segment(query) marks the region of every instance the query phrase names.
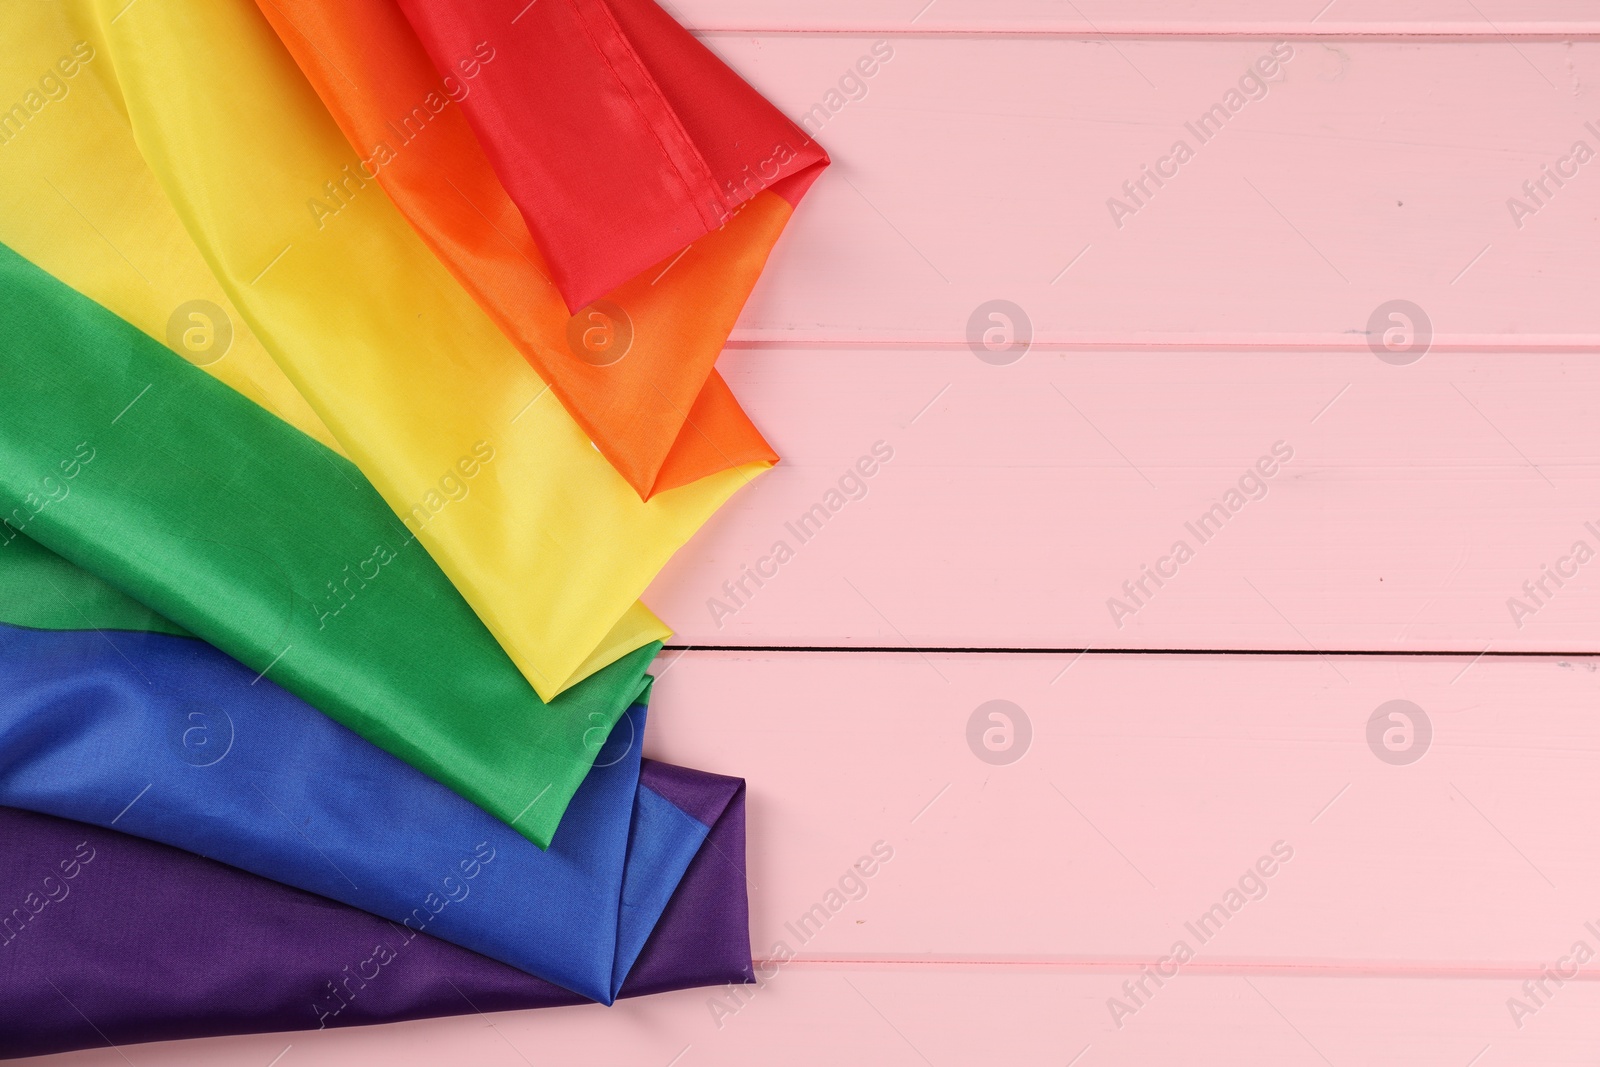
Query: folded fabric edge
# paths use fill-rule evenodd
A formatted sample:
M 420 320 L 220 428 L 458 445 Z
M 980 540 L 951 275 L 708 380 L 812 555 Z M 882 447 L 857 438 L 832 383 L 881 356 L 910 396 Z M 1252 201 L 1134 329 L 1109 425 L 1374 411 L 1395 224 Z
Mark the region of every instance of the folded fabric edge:
M 688 456 L 681 446 L 684 408 L 669 401 L 661 408 L 677 416 L 669 434 L 649 435 L 651 446 L 644 446 L 632 420 L 619 427 L 607 410 L 552 370 L 571 357 L 566 351 L 541 344 L 528 332 L 526 319 L 501 303 L 497 290 L 455 252 L 459 233 L 435 216 L 417 189 L 395 169 L 418 165 L 408 153 L 399 154 L 404 163 L 379 165 L 376 179 L 415 231 L 530 363 L 590 439 L 645 502 L 657 492 L 690 483 L 733 466 L 778 458 L 709 365 L 690 357 L 673 364 L 675 373 L 712 371 L 690 404 L 687 417 L 712 423 L 713 432 L 704 445 L 689 438 Z M 383 88 L 364 85 L 358 92 L 345 72 L 351 61 L 365 62 L 365 55 L 351 57 L 351 38 L 340 30 L 365 17 L 387 69 L 391 60 L 405 66 L 408 57 L 392 55 L 409 41 L 435 81 L 440 109 L 449 109 L 451 85 L 461 92 L 467 83 L 440 77 L 408 21 L 388 0 L 366 0 L 341 10 L 310 13 L 306 3 L 257 0 L 259 6 L 359 156 L 396 134 L 392 125 L 374 126 Z M 784 196 L 787 178 L 771 187 L 783 209 L 776 227 L 768 217 L 778 211 L 738 211 L 725 225 L 744 233 L 763 265 L 797 198 Z M 471 144 L 466 165 L 481 164 L 485 176 L 515 212 L 470 126 L 457 110 L 442 110 L 435 122 L 458 123 L 461 136 Z M 745 263 L 703 289 L 725 289 L 724 301 L 735 295 L 742 307 L 756 279 Z M 466 204 L 471 218 L 487 223 L 495 208 L 470 195 L 447 176 L 452 192 Z M 631 283 L 609 293 L 608 300 L 630 311 L 627 293 L 639 287 Z M 719 351 L 735 316 L 706 333 Z M 513 253 L 527 234 L 505 234 L 502 223 L 492 225 Z M 635 314 L 630 320 L 642 337 L 656 319 Z M 651 289 L 677 256 L 645 274 Z M 543 277 L 535 248 L 525 264 Z M 392 13 L 392 20 L 373 26 L 379 12 Z M 707 393 L 719 392 L 727 395 L 708 405 Z M 353 77 L 364 82 L 359 65 Z
M 154 633 L 197 640 L 201 640 L 122 591 L 21 533 L 0 546 L 0 623 L 41 632 Z M 661 645 L 656 642 L 637 658 L 638 679 L 629 683 L 634 693 L 624 708 L 649 702 L 653 679 L 647 672 Z M 512 825 L 542 849 L 547 849 L 559 825 L 559 814 L 541 812 L 524 826 Z M 564 795 L 568 803 L 593 764 L 573 768 L 555 788 L 557 800 Z M 607 738 L 617 723 L 605 724 Z M 619 655 L 631 655 L 637 650 L 626 647 Z M 56 597 L 40 595 L 46 586 Z M 507 814 L 489 811 L 506 821 Z M 565 811 L 566 801 L 554 810 Z M 590 747 L 597 756 L 600 745 Z
M 70 332 L 105 327 L 137 349 L 162 352 L 161 368 L 168 368 L 187 385 L 227 401 L 231 411 L 248 413 L 252 425 L 268 425 L 296 448 L 318 453 L 334 467 L 348 468 L 350 477 L 358 476 L 352 464 L 218 380 L 206 375 L 87 295 L 79 292 L 6 247 L 0 244 L 0 277 L 17 297 L 36 342 L 42 325 L 51 323 L 50 312 L 69 318 L 66 312 L 82 309 L 84 321 L 63 325 L 61 333 L 81 345 L 85 339 Z M 589 746 L 580 759 L 564 764 L 552 784 L 549 802 L 534 812 L 523 812 L 523 800 L 501 802 L 484 790 L 455 780 L 452 785 L 474 802 L 514 826 L 540 848 L 547 848 L 566 804 L 583 778 L 597 746 Z M 87 557 L 89 545 L 81 528 L 61 522 L 60 508 L 46 509 L 37 502 L 29 506 L 33 513 L 17 520 L 28 532 L 21 535 L 10 522 L 0 525 L 0 535 L 8 541 L 0 549 L 15 548 L 25 535 L 98 580 L 97 569 Z M 602 724 L 588 723 L 583 733 L 602 725 L 607 733 L 643 686 L 641 680 L 660 645 L 653 641 L 625 654 L 622 659 L 606 665 L 612 676 L 606 683 L 618 691 Z M 388 737 L 367 721 L 359 732 L 439 781 L 452 781 L 435 759 L 435 752 L 398 734 Z M 157 599 L 149 582 L 137 588 L 118 581 L 113 587 L 169 616 L 182 613 L 168 606 L 184 600 L 182 596 Z M 116 429 L 125 431 L 155 405 L 170 401 L 169 390 L 160 389 Z M 277 664 L 261 649 L 252 666 L 263 671 L 277 666 L 277 677 L 292 672 L 292 663 Z M 327 715 L 323 700 L 312 693 L 310 701 Z M 398 526 L 399 522 L 385 504 L 381 514 Z M 145 632 L 174 632 L 172 628 L 140 627 Z M 326 678 L 301 678 L 300 684 L 327 682 Z M 327 699 L 334 687 L 324 685 L 318 692 Z M 19 489 L 10 495 L 20 504 L 24 493 Z M 20 472 L 8 471 L 0 481 L 7 481 Z M 518 686 L 526 684 L 525 675 L 517 671 Z M 348 716 L 336 720 L 349 725 Z M 472 610 L 463 602 L 462 613 Z M 214 642 L 223 638 L 207 635 Z
M 20 628 L 51 631 L 91 629 L 105 631 L 165 633 L 174 636 L 193 636 L 181 627 L 87 571 L 56 554 L 22 533 L 0 544 L 0 621 Z M 39 595 L 47 588 L 54 596 Z
M 622 886 L 613 992 L 620 991 L 673 896 L 682 873 L 710 848 L 712 862 L 728 862 L 711 840 L 712 830 L 719 825 L 729 806 L 742 796 L 744 780 L 677 768 L 645 760 L 642 764 L 629 845 L 629 866 Z M 737 892 L 722 893 L 723 898 L 746 895 L 742 883 Z M 739 875 L 742 880 L 742 825 L 739 829 L 741 861 Z M 748 955 L 747 922 L 742 926 L 746 936 L 744 951 Z
M 628 689 L 632 696 L 622 710 L 608 723 L 597 723 L 595 728 L 603 730 L 599 744 L 589 745 L 587 758 L 571 762 L 565 776 L 550 783 L 557 802 L 535 814 L 527 809 L 508 819 L 507 810 L 489 810 L 491 814 L 505 821 L 542 850 L 548 850 L 561 822 L 567 806 L 590 772 L 605 743 L 630 709 L 647 705 L 653 686 L 653 678 L 647 673 L 652 662 L 663 646 L 663 641 L 654 641 L 610 665 L 614 669 L 628 668 L 630 679 Z M 531 819 L 530 825 L 518 825 L 525 818 Z
M 146 889 L 183 897 L 217 920 L 216 907 L 236 909 L 243 922 L 257 924 L 263 937 L 282 936 L 283 929 L 317 928 L 302 939 L 324 958 L 316 968 L 295 954 L 296 965 L 326 981 L 294 995 L 238 980 L 246 1011 L 203 1018 L 183 1007 L 165 1016 L 138 998 L 168 992 L 145 983 L 130 983 L 121 990 L 91 989 L 90 995 L 126 998 L 125 1017 L 110 1018 L 92 1001 L 82 1014 L 65 997 L 85 1004 L 85 995 L 64 973 L 16 990 L 7 983 L 23 979 L 23 964 L 0 970 L 0 994 L 13 1006 L 34 1005 L 0 1019 L 0 1060 L 146 1042 L 367 1025 L 486 1012 L 521 1010 L 588 1003 L 580 995 L 424 933 L 396 940 L 397 927 L 382 918 L 157 842 L 50 815 L 0 807 L 0 868 L 24 882 L 37 873 L 47 902 L 0 926 L 0 950 L 28 934 L 35 917 L 74 891 L 94 888 L 78 881 L 99 854 L 114 857 L 116 923 L 108 926 L 77 911 L 66 917 L 86 940 L 123 947 L 149 933 L 189 936 L 189 912 L 169 906 Z M 729 910 L 744 914 L 743 825 L 743 784 L 711 828 L 700 851 L 685 871 L 620 995 L 626 998 L 677 989 L 752 981 L 747 933 L 741 950 L 722 919 Z M 219 970 L 219 954 L 196 946 L 190 978 L 202 981 Z M 149 872 L 149 887 L 129 884 L 140 867 Z M 32 855 L 16 858 L 17 844 L 32 837 Z M 671 767 L 672 772 L 719 781 L 721 777 Z M 742 865 L 730 878 L 726 857 L 736 854 Z
M 700 227 L 678 246 L 683 249 L 725 223 L 729 216 L 760 192 L 743 183 L 719 190 L 704 154 L 630 32 L 608 4 L 594 0 L 580 0 L 573 5 L 591 34 L 591 45 L 605 58 L 613 76 L 649 123 L 660 144 L 663 160 L 669 163 L 686 189 L 694 191 L 690 201 L 699 215 Z M 635 269 L 582 289 L 557 285 L 570 310 L 574 315 L 615 288 L 652 269 L 652 264 L 638 264 Z M 687 30 L 654 3 L 654 11 L 631 27 L 634 33 L 639 25 L 655 21 L 658 28 L 670 25 L 671 30 L 688 37 Z M 808 172 L 820 173 L 831 161 L 817 142 L 809 141 L 820 156 L 779 180 L 792 179 Z M 723 62 L 706 48 L 706 57 L 720 66 Z M 810 182 L 800 185 L 793 206 Z M 746 91 L 765 102 L 746 82 Z M 667 258 L 680 252 L 675 248 Z
M 712 367 L 701 390 L 668 450 L 650 474 L 649 484 L 643 491 L 643 499 L 650 500 L 662 492 L 688 485 L 719 470 L 754 465 L 769 469 L 780 461 L 779 455 L 744 412 L 737 398 L 716 368 Z M 716 441 L 715 430 L 719 407 L 737 411 L 749 426 L 750 438 L 741 446 L 726 446 Z M 640 492 L 640 485 L 630 477 L 630 483 Z
M 671 638 L 673 631 L 641 601 L 635 601 L 590 655 L 561 685 L 554 695 L 558 695 L 639 648 L 651 643 L 660 644 Z
M 139 703 L 142 680 L 111 663 L 120 654 L 104 647 L 75 677 L 65 674 L 49 642 L 30 641 L 21 653 L 37 652 L 31 668 L 15 669 L 15 656 L 0 657 L 0 689 L 16 686 L 35 713 L 0 720 L 0 803 L 134 835 L 218 860 L 241 870 L 384 916 L 415 932 L 425 931 L 597 1000 L 610 995 L 619 902 L 639 771 L 638 744 L 647 712 L 643 705 L 629 709 L 630 731 L 617 733 L 603 748 L 605 770 L 590 776 L 568 823 L 585 827 L 550 859 L 510 827 L 442 787 L 305 708 L 265 695 L 266 719 L 241 704 L 256 743 L 240 747 L 232 718 L 186 719 L 184 735 L 164 729 L 172 701 Z M 417 879 L 456 866 L 458 834 L 485 867 L 501 852 L 524 877 L 489 894 L 525 911 L 529 899 L 587 904 L 591 931 L 572 937 L 542 909 L 534 923 L 545 934 L 535 939 L 525 923 L 504 924 L 480 910 L 445 909 L 446 898 L 417 891 Z M 312 773 L 263 773 L 285 749 Z M 171 676 L 172 666 L 134 656 L 153 677 Z M 258 728 L 281 721 L 281 749 Z M 167 745 L 188 745 L 191 759 L 168 759 Z M 109 696 L 99 714 L 86 705 L 97 695 Z M 142 635 L 149 642 L 176 648 L 164 635 Z M 433 857 L 431 872 L 414 867 L 420 857 Z M 446 885 L 464 900 L 469 884 Z M 27 685 L 29 673 L 42 677 L 40 688 Z M 350 774 L 349 786 L 336 784 L 341 771 Z M 392 820 L 394 812 L 410 812 L 404 823 Z
M 486 411 L 504 398 L 453 386 L 458 368 L 416 346 L 413 368 L 440 391 L 425 395 L 402 374 L 392 380 L 400 405 L 350 405 L 352 368 L 375 368 L 405 341 L 392 294 L 369 285 L 334 296 L 343 278 L 366 277 L 355 256 L 380 254 L 397 284 L 417 284 L 418 319 L 474 341 L 475 365 L 496 383 L 525 382 L 521 359 L 510 378 L 495 369 L 503 339 L 457 286 L 439 281 L 449 273 L 412 231 L 383 224 L 397 215 L 385 193 L 361 200 L 349 224 L 328 228 L 324 241 L 300 243 L 269 273 L 254 261 L 263 233 L 249 209 L 222 210 L 228 199 L 253 189 L 275 220 L 300 211 L 280 189 L 302 189 L 300 167 L 337 175 L 351 148 L 260 12 L 249 0 L 220 3 L 180 0 L 121 16 L 119 2 L 86 3 L 104 37 L 104 51 L 141 152 L 201 256 L 248 326 L 397 516 L 415 506 L 415 492 L 431 479 L 389 446 L 398 418 L 412 411 L 404 431 L 429 444 L 415 451 L 448 469 L 455 459 L 443 431 L 464 426 L 465 409 L 439 401 L 444 396 L 466 397 Z M 671 554 L 714 509 L 713 493 L 682 498 L 687 507 L 635 511 L 622 502 L 608 480 L 588 483 L 597 500 L 617 508 L 618 524 L 566 561 L 585 574 L 584 597 L 543 585 L 536 557 L 515 538 L 498 538 L 462 517 L 499 499 L 520 505 L 546 494 L 518 488 L 507 467 L 537 471 L 534 443 L 582 467 L 590 463 L 567 414 L 538 409 L 516 429 L 501 428 L 509 443 L 499 477 L 481 481 L 471 500 L 415 535 L 545 702 L 559 694 L 605 635 Z M 202 39 L 204 61 L 171 65 L 165 53 Z M 509 566 L 520 581 L 535 579 L 527 597 L 505 595 L 502 574 Z M 224 97 L 261 118 L 246 137 Z M 252 78 L 252 96 L 218 96 L 221 85 L 238 94 L 244 77 Z M 601 556 L 625 579 L 602 582 Z M 580 514 L 589 509 L 551 509 L 547 515 Z M 432 408 L 425 417 L 415 417 L 419 400 Z M 574 529 L 589 530 L 593 522 L 573 520 Z M 636 540 L 648 551 L 628 551 Z
M 653 930 L 687 867 L 702 847 L 710 826 L 691 817 L 642 783 L 636 792 L 629 835 L 628 858 L 619 896 L 610 993 L 614 1000 L 649 935 Z
M 652 0 L 569 0 L 538 9 L 520 28 L 527 34 L 561 32 L 560 60 L 605 102 L 587 117 L 597 125 L 594 141 L 615 151 L 626 144 L 648 159 L 627 157 L 639 170 L 657 178 L 652 215 L 630 218 L 630 240 L 601 242 L 604 255 L 575 255 L 571 219 L 546 227 L 549 205 L 569 202 L 575 195 L 533 187 L 549 177 L 527 167 L 518 154 L 541 140 L 530 133 L 529 83 L 504 80 L 498 67 L 483 74 L 487 84 L 498 84 L 505 99 L 491 103 L 474 94 L 462 103 L 485 151 L 542 248 L 563 301 L 572 315 L 721 226 L 733 211 L 761 190 L 793 175 L 828 165 L 828 153 Z M 446 74 L 462 43 L 496 23 L 506 3 L 452 4 L 398 0 L 437 68 Z M 722 116 L 737 115 L 738 130 L 718 132 L 732 143 L 718 148 L 706 141 L 705 114 L 684 102 L 696 92 Z M 612 179 L 604 192 L 589 194 L 598 207 L 620 195 L 621 186 Z M 642 205 L 650 196 L 635 181 L 626 194 Z M 565 183 L 577 181 L 573 167 L 553 160 Z M 764 161 L 768 133 L 783 138 Z M 593 190 L 596 179 L 592 164 L 581 170 Z M 506 51 L 517 51 L 517 39 L 505 39 Z

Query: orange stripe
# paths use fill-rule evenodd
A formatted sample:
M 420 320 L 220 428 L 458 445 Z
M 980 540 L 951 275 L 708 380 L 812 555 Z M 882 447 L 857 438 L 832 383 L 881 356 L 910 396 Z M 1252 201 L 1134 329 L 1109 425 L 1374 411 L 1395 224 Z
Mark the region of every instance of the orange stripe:
M 500 184 L 456 102 L 471 92 L 483 56 L 463 56 L 448 80 L 442 79 L 392 0 L 343 0 L 335 6 L 312 0 L 257 0 L 262 10 L 369 169 L 422 238 L 526 358 L 614 467 L 643 498 L 744 463 L 778 459 L 712 367 L 793 208 L 781 197 L 765 190 L 725 223 L 681 254 L 620 287 L 608 298 L 631 322 L 632 342 L 624 358 L 605 367 L 580 360 L 568 340 L 570 318 L 525 222 Z

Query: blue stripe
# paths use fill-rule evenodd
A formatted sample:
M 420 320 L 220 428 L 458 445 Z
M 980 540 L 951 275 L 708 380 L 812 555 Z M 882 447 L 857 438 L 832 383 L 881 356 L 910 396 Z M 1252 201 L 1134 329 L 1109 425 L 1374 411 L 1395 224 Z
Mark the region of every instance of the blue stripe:
M 162 634 L 34 631 L 0 624 L 0 803 L 86 822 L 156 840 L 350 904 L 477 951 L 608 1004 L 707 831 L 651 791 L 636 805 L 645 707 L 633 706 L 613 733 L 569 809 L 549 852 L 542 852 L 510 827 L 201 641 Z M 207 928 L 205 915 L 193 917 L 197 938 L 227 935 Z M 622 908 L 625 869 L 630 905 Z

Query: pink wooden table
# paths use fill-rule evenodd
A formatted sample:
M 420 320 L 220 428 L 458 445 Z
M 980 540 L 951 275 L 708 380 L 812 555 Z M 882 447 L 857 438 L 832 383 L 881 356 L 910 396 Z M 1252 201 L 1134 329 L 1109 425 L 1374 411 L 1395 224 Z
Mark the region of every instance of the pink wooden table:
M 792 116 L 805 116 L 836 159 L 786 236 L 721 366 L 786 463 L 735 499 L 669 567 L 646 598 L 680 633 L 659 666 L 649 754 L 750 779 L 752 933 L 770 979 L 756 989 L 694 991 L 601 1007 L 479 1016 L 377 1028 L 139 1046 L 36 1061 L 90 1065 L 752 1064 L 1061 1064 L 1244 1063 L 1469 1067 L 1593 1063 L 1600 1020 L 1600 852 L 1589 830 L 1600 797 L 1600 367 L 1592 352 L 1600 333 L 1600 8 L 1578 0 L 1072 0 L 673 0 L 672 11 Z M 1004 299 L 1032 346 L 1018 360 L 978 359 L 966 338 L 975 308 Z M 850 74 L 880 40 L 893 53 L 868 80 Z M 860 883 L 845 876 L 874 847 L 893 856 Z M 1407 326 L 1384 347 L 1390 301 L 1409 301 Z M 1288 54 L 1258 86 L 1246 72 L 1276 48 Z

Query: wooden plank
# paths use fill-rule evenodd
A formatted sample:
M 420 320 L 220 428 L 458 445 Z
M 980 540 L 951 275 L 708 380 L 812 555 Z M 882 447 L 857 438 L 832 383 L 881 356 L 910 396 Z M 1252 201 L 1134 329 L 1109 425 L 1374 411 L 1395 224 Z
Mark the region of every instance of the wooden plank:
M 785 462 L 734 498 L 674 559 L 644 599 L 677 630 L 676 643 L 700 645 L 1343 650 L 1594 651 L 1600 606 L 1600 564 L 1579 566 L 1570 554 L 1578 540 L 1599 554 L 1600 482 L 1600 364 L 1588 357 L 1548 354 L 1430 354 L 1415 365 L 1393 367 L 1372 356 L 1285 352 L 1185 353 L 1133 351 L 1031 352 L 1013 366 L 988 366 L 965 349 L 878 351 L 799 349 L 728 353 L 723 372 Z M 1241 504 L 1221 528 L 1195 525 L 1217 504 Z M 1193 551 L 1187 563 L 1162 562 L 1180 540 Z M 870 451 L 881 440 L 894 458 L 876 465 Z M 1144 567 L 1175 571 L 1158 588 Z M 1277 464 L 1271 450 L 1281 441 L 1294 458 Z M 863 456 L 872 478 L 849 477 Z M 1272 478 L 1249 475 L 1265 457 Z M 861 499 L 828 497 L 841 484 Z M 1576 577 L 1544 576 L 1558 565 Z
M 461 1017 L 369 1028 L 166 1043 L 97 1052 L 19 1061 L 20 1065 L 99 1067 L 262 1067 L 284 1052 L 283 1067 L 346 1067 L 353 1062 L 426 1067 L 448 1062 L 510 1067 L 549 1062 L 579 1067 L 643 1064 L 664 1067 L 743 1067 L 747 1065 L 881 1064 L 887 1067 L 939 1067 L 1000 1062 L 1028 1067 L 1146 1067 L 1153 1063 L 1270 1063 L 1293 1067 L 1359 1064 L 1375 1067 L 1497 1067 L 1532 1063 L 1547 1067 L 1589 1067 L 1599 1032 L 1600 989 L 1591 983 L 1571 983 L 1519 1032 L 1507 1019 L 1505 983 L 1431 979 L 1310 979 L 1185 976 L 1119 1031 L 1109 1025 L 1105 1003 L 1110 977 L 984 969 L 867 971 L 794 965 L 761 990 L 719 1030 L 711 1018 L 705 990 L 691 990 L 599 1007 Z
M 670 0 L 668 7 L 681 22 L 703 32 L 914 33 L 1018 33 L 1122 36 L 1159 34 L 1338 35 L 1363 34 L 1456 34 L 1488 37 L 1595 33 L 1600 24 L 1592 5 L 1579 0 L 1337 0 L 1288 5 L 1272 0 L 1144 0 L 1136 5 L 1117 0 L 1080 0 L 1066 5 L 1054 0 L 777 0 L 753 5 L 749 0 Z
M 1094 968 L 1156 960 L 1186 939 L 1201 970 L 1346 975 L 1516 977 L 1535 973 L 1581 937 L 1600 950 L 1600 865 L 1595 850 L 1574 846 L 1574 815 L 1600 806 L 1600 723 L 1591 710 L 1600 691 L 1600 659 L 1431 657 L 1064 655 L 681 652 L 659 669 L 648 754 L 744 776 L 751 782 L 752 933 L 758 956 L 781 957 L 780 941 L 804 959 Z M 894 850 L 858 899 L 848 901 L 815 929 L 801 921 L 879 840 Z M 1280 842 L 1293 852 L 1220 929 L 1190 928 Z M 1004 729 L 978 708 L 995 699 L 1014 703 L 1011 747 L 991 737 L 1006 765 L 986 762 L 968 733 L 973 722 Z M 1411 735 L 1369 747 L 1369 719 L 1394 699 L 1420 706 Z
M 1425 310 L 1436 348 L 1515 346 L 1592 349 L 1600 336 L 1600 307 L 1590 297 L 1595 220 L 1600 208 L 1600 157 L 1579 165 L 1573 145 L 1600 154 L 1600 42 L 1296 42 L 1265 90 L 1240 82 L 1258 59 L 1272 70 L 1271 42 L 1256 40 L 884 39 L 892 57 L 878 62 L 873 37 L 718 37 L 715 49 L 824 143 L 836 160 L 799 211 L 734 335 L 736 344 L 964 342 L 978 305 L 1001 297 L 1022 307 L 1042 344 L 1285 345 L 1365 350 L 1374 313 L 1391 300 L 1408 300 Z M 871 79 L 853 73 L 861 60 L 876 68 Z M 1543 167 L 1567 170 L 1559 188 Z M 1198 125 L 1215 104 L 1226 117 Z
M 647 752 L 750 777 L 753 927 L 759 944 L 787 937 L 800 953 L 730 1008 L 725 991 L 693 990 L 618 1005 L 461 1018 L 396 1026 L 140 1046 L 38 1063 L 261 1066 L 292 1046 L 283 1063 L 333 1067 L 359 1056 L 405 1067 L 449 1061 L 494 1064 L 978 1063 L 1141 1065 L 1156 1062 L 1442 1065 L 1590 1062 L 1600 1001 L 1593 965 L 1558 987 L 1517 1027 L 1507 1001 L 1579 940 L 1598 946 L 1600 862 L 1582 845 L 1576 817 L 1600 801 L 1600 724 L 1592 714 L 1600 661 L 1549 659 L 1503 661 L 1381 657 L 1341 658 L 1334 667 L 1316 658 L 1088 656 L 1051 684 L 1067 657 L 684 653 L 663 663 Z M 1108 1005 L 1208 907 L 1280 838 L 1296 851 L 1187 963 L 1123 1014 Z M 1367 746 L 1365 722 L 1379 703 L 1409 698 L 1428 712 L 1434 731 L 1423 758 L 1406 766 L 1381 761 Z M 972 710 L 995 697 L 1015 701 L 1033 726 L 1024 756 L 1009 765 L 980 761 L 966 739 Z M 879 839 L 895 853 L 802 944 L 789 931 Z

